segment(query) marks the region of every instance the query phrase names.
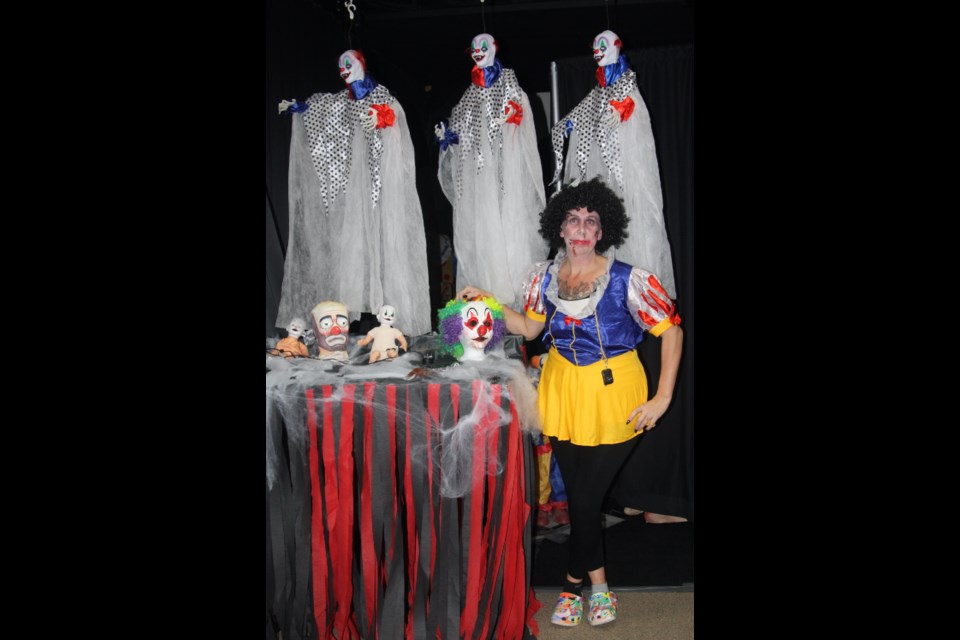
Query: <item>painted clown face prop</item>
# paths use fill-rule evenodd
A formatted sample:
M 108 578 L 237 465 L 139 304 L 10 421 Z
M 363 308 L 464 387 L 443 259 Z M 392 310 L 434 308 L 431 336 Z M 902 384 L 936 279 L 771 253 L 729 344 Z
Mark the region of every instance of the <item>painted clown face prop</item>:
M 341 303 L 332 301 L 324 301 L 315 306 L 311 313 L 312 314 L 320 359 L 335 359 L 343 361 L 347 360 L 348 333 L 349 325 L 347 307 Z
M 339 69 L 340 77 L 348 84 L 365 79 L 365 65 L 357 52 L 353 50 L 347 50 L 339 56 Z
M 378 321 L 383 325 L 392 327 L 396 319 L 396 309 L 390 305 L 382 305 L 376 317 Z
M 460 342 L 464 349 L 464 353 L 460 360 L 476 361 L 485 359 L 485 350 L 493 337 L 493 327 L 494 323 L 491 310 L 487 304 L 482 301 L 478 300 L 469 303 L 461 310 L 460 315 L 462 327 L 460 338 Z
M 497 47 L 494 38 L 489 34 L 483 33 L 474 37 L 471 44 L 471 56 L 478 68 L 482 69 L 490 66 L 494 64 Z
M 438 313 L 442 343 L 441 349 L 461 361 L 476 361 L 483 360 L 497 348 L 506 332 L 506 328 L 502 307 L 493 296 L 468 300 L 456 299 L 450 301 Z
M 593 57 L 597 62 L 598 66 L 603 67 L 617 62 L 622 45 L 622 43 L 617 34 L 607 29 L 596 36 L 593 43 Z

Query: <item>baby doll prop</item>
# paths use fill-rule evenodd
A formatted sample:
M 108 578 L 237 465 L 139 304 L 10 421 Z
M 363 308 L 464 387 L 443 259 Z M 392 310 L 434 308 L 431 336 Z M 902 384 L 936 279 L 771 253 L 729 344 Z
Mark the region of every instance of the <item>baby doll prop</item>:
M 443 343 L 440 349 L 450 354 L 460 361 L 483 361 L 490 351 L 502 341 L 506 328 L 501 305 L 492 297 L 477 297 L 469 300 L 454 299 L 447 303 L 445 307 L 438 312 Z
M 308 357 L 308 347 L 300 340 L 306 337 L 307 327 L 307 322 L 303 319 L 298 317 L 291 320 L 287 327 L 288 336 L 278 341 L 271 354 L 277 356 L 281 355 L 285 358 L 300 357 Z
M 639 92 L 636 75 L 621 52 L 622 42 L 615 32 L 607 30 L 597 35 L 593 42 L 593 56 L 598 65 L 596 72 L 597 86 L 568 114 L 557 122 L 551 134 L 556 161 L 555 173 L 551 184 L 559 179 L 562 171 L 564 186 L 576 180 L 583 181 L 598 177 L 623 199 L 629 221 L 626 242 L 616 250 L 616 259 L 656 273 L 670 297 L 676 298 L 671 251 L 663 219 L 663 203 L 655 143 L 648 110 Z M 570 138 L 565 166 L 563 150 L 565 136 Z
M 390 305 L 382 305 L 376 318 L 381 322 L 380 326 L 369 331 L 366 336 L 358 342 L 359 346 L 367 346 L 372 340 L 373 344 L 369 357 L 369 363 L 373 363 L 383 359 L 394 359 L 398 356 L 397 341 L 403 350 L 407 351 L 407 343 L 402 332 L 392 327 L 396 319 L 396 309 Z
M 358 320 L 362 312 L 377 313 L 387 291 L 393 298 L 400 330 L 413 337 L 430 331 L 430 308 L 425 235 L 421 207 L 416 188 L 414 152 L 404 110 L 394 96 L 371 76 L 362 53 L 348 49 L 338 57 L 339 74 L 347 86 L 337 93 L 316 93 L 305 101 L 282 101 L 279 111 L 292 114 L 289 178 L 289 234 L 277 323 L 285 323 L 301 309 L 308 309 L 319 300 L 339 300 L 351 311 L 348 320 Z
M 521 282 L 529 264 L 546 258 L 547 247 L 538 233 L 538 215 L 545 205 L 542 175 L 531 106 L 512 69 L 504 68 L 497 57 L 498 45 L 491 34 L 481 33 L 472 40 L 470 51 L 474 65 L 471 75 L 472 82 L 452 111 L 448 124 L 440 123 L 434 129 L 440 148 L 437 178 L 453 209 L 454 246 L 457 259 L 457 291 L 470 282 L 484 282 L 497 299 L 508 305 L 513 301 L 515 282 Z
M 340 302 L 330 301 L 325 301 L 316 305 L 311 312 L 313 320 L 315 334 L 317 338 L 318 353 L 320 359 L 331 359 L 343 362 L 348 362 L 348 336 L 349 324 L 347 307 Z

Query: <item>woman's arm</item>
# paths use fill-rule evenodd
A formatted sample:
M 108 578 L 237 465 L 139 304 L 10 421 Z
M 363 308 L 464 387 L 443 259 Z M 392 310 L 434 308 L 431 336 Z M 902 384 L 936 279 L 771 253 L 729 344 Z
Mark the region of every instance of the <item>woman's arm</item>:
M 630 415 L 627 421 L 628 425 L 635 420 L 634 429 L 640 431 L 652 429 L 669 407 L 674 392 L 682 350 L 682 329 L 677 324 L 665 330 L 660 336 L 661 344 L 661 370 L 656 395 L 645 403 L 636 408 Z
M 537 321 L 504 305 L 503 304 L 502 309 L 507 330 L 511 333 L 521 335 L 528 340 L 534 340 L 542 331 L 545 323 Z M 463 299 L 470 299 L 478 296 L 487 297 L 496 297 L 490 293 L 473 286 L 467 286 L 456 295 Z

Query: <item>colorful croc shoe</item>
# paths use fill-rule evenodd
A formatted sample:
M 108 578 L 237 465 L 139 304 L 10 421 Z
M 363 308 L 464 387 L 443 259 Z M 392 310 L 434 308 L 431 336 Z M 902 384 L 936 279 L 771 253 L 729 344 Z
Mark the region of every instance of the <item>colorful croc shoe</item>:
M 617 616 L 617 597 L 613 591 L 593 593 L 589 599 L 590 604 L 589 619 L 590 625 L 595 626 L 606 624 L 615 620 Z
M 583 612 L 583 597 L 569 592 L 561 592 L 554 612 L 551 618 L 551 622 L 557 625 L 569 627 L 575 626 L 579 624 L 581 620 Z

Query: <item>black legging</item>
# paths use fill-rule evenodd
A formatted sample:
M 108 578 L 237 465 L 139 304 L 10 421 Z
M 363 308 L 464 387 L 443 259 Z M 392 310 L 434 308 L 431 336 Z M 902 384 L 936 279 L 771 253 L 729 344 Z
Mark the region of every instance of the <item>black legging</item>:
M 639 440 L 635 437 L 623 443 L 591 446 L 580 446 L 551 437 L 552 448 L 555 453 L 568 498 L 571 529 L 569 540 L 568 574 L 576 580 L 583 579 L 587 572 L 604 566 L 602 539 L 601 508 L 606 494 L 616 475 Z

